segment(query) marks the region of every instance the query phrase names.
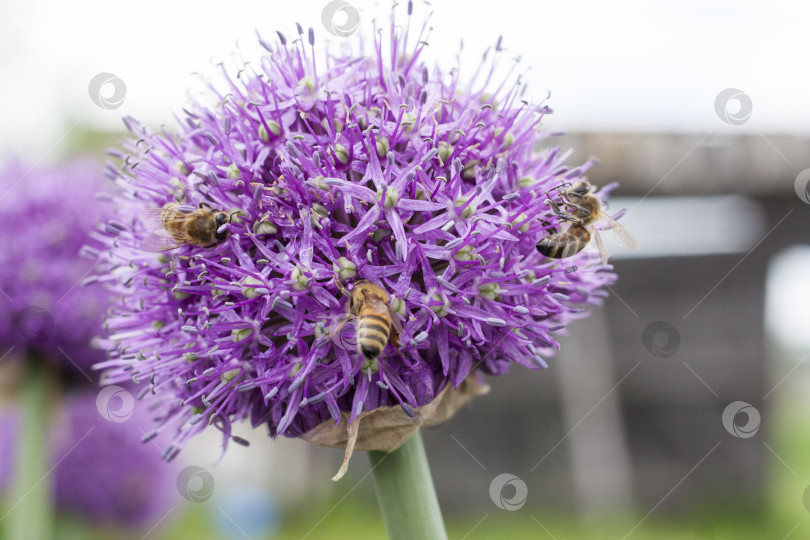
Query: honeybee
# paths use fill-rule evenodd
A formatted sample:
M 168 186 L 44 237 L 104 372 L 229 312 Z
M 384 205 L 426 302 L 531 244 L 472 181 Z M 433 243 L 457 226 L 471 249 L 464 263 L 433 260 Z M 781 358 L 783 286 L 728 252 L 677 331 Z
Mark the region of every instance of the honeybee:
M 620 224 L 602 211 L 600 201 L 594 194 L 596 187 L 584 180 L 571 185 L 565 183 L 552 190 L 558 190 L 562 197 L 562 204 L 571 211 L 562 210 L 559 205 L 549 198 L 546 201 L 559 218 L 571 223 L 567 230 L 551 234 L 543 238 L 536 246 L 539 252 L 546 257 L 561 259 L 572 256 L 585 248 L 593 237 L 599 252 L 603 263 L 607 263 L 607 253 L 599 231 L 610 231 L 614 240 L 619 244 L 634 250 L 638 250 L 638 243 L 634 236 Z M 550 192 L 546 192 L 547 198 Z
M 145 209 L 141 214 L 142 219 L 157 228 L 143 241 L 143 248 L 149 251 L 165 251 L 188 245 L 195 245 L 203 247 L 211 247 L 225 240 L 227 236 L 227 231 L 220 232 L 220 228 L 227 223 L 230 223 L 235 212 L 230 214 L 214 209 L 207 203 L 201 202 L 196 210 L 192 207 L 175 203 L 168 203 L 161 208 L 153 208 Z
M 378 372 L 379 367 L 379 357 L 389 340 L 397 349 L 399 345 L 398 337 L 402 330 L 402 326 L 396 314 L 389 305 L 390 298 L 387 292 L 380 286 L 370 281 L 362 279 L 356 282 L 351 292 L 347 291 L 336 277 L 335 282 L 341 291 L 350 298 L 347 314 L 341 319 L 336 327 L 332 332 L 332 336 L 336 335 L 349 320 L 357 319 L 356 339 L 357 351 L 363 358 L 361 369 L 369 374 Z

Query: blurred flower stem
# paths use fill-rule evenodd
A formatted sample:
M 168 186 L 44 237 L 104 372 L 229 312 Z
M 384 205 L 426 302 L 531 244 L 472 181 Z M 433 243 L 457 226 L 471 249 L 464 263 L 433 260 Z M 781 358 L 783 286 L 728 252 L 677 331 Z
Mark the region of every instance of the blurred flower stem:
M 393 452 L 369 451 L 377 496 L 384 522 L 390 540 L 413 540 L 420 539 L 441 540 L 447 538 L 422 439 L 421 433 L 417 431 L 405 444 Z
M 32 354 L 26 363 L 24 378 L 20 390 L 20 402 L 23 410 L 21 427 L 16 452 L 15 476 L 8 501 L 7 520 L 7 537 L 11 539 L 39 539 L 46 540 L 52 537 L 53 514 L 52 495 L 49 480 L 50 474 L 49 465 L 50 461 L 49 424 L 56 385 L 51 366 L 37 355 Z

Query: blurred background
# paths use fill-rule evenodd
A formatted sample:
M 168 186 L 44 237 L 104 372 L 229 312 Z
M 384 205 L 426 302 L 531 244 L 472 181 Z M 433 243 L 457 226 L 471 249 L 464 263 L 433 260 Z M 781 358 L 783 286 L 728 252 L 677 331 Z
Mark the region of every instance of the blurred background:
M 640 239 L 640 252 L 614 251 L 618 280 L 601 310 L 573 325 L 546 372 L 515 369 L 448 423 L 424 431 L 425 442 L 451 538 L 782 538 L 810 538 L 810 369 L 810 219 L 810 72 L 804 67 L 810 4 L 796 0 L 765 3 L 676 1 L 464 2 L 453 0 L 434 4 L 429 56 L 448 70 L 463 39 L 462 71 L 471 72 L 484 49 L 503 34 L 506 51 L 521 58 L 532 100 L 551 94 L 547 130 L 568 132 L 550 143 L 573 149 L 572 164 L 596 155 L 602 164 L 590 170 L 592 183 L 620 182 L 610 210 L 628 209 L 621 222 Z M 104 162 L 104 150 L 123 138 L 122 116 L 131 114 L 153 128 L 175 124 L 175 115 L 200 85 L 195 73 L 215 75 L 216 63 L 230 58 L 257 59 L 256 30 L 269 38 L 277 28 L 292 36 L 295 22 L 315 28 L 318 44 L 339 42 L 329 25 L 343 25 L 356 12 L 364 32 L 374 17 L 387 17 L 389 3 L 303 1 L 291 2 L 146 1 L 118 5 L 100 1 L 1 0 L 0 9 L 0 162 L 20 155 L 36 166 L 83 154 Z M 243 429 L 238 434 L 251 442 L 249 449 L 233 445 L 221 462 L 217 433 L 190 441 L 170 474 L 169 495 L 151 522 L 128 529 L 133 538 L 384 538 L 365 457 L 357 454 L 346 477 L 337 484 L 330 482 L 343 453 L 291 440 L 271 441 L 263 431 Z M 64 512 L 60 538 L 119 538 L 117 527 Z M 13 400 L 14 387 L 6 381 L 0 388 L 5 406 Z M 27 183 L 0 186 L 0 194 L 32 187 Z M 0 513 L 13 512 L 14 502 L 5 498 Z

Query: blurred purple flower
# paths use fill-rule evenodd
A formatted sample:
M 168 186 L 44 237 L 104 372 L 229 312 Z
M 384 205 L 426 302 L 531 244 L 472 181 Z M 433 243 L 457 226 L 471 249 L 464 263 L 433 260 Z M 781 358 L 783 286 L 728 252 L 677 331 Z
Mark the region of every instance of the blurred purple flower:
M 179 500 L 175 485 L 177 470 L 161 460 L 161 451 L 154 445 L 139 444 L 140 434 L 134 426 L 148 426 L 149 415 L 138 406 L 126 424 L 107 421 L 98 412 L 96 402 L 96 392 L 84 392 L 67 396 L 56 415 L 51 434 L 52 447 L 54 501 L 58 511 L 71 514 L 96 523 L 133 527 L 151 527 Z M 0 447 L 4 450 L 0 464 L 0 487 L 7 488 L 13 474 L 12 466 L 19 422 L 15 410 L 6 410 L 0 418 Z
M 299 436 L 327 419 L 337 422 L 346 410 L 352 422 L 361 411 L 400 404 L 406 412 L 431 401 L 448 384 L 455 387 L 475 370 L 500 376 L 514 363 L 540 369 L 558 346 L 552 334 L 602 301 L 602 286 L 616 280 L 609 267 L 575 270 L 588 257 L 584 252 L 563 261 L 545 259 L 534 244 L 560 221 L 545 202 L 545 190 L 580 178 L 593 162 L 569 168 L 559 147 L 536 148 L 548 135 L 538 129 L 549 108 L 524 101 L 521 80 L 494 81 L 493 72 L 505 56 L 498 41 L 469 80 L 420 62 L 428 28 L 397 27 L 392 18 L 390 31 L 375 33 L 372 51 L 361 37 L 355 51 L 345 42 L 339 54 L 315 55 L 313 30 L 290 42 L 279 32 L 277 44 L 260 43 L 269 52 L 258 63 L 246 64 L 234 78 L 223 68 L 224 92 L 210 84 L 209 104 L 195 103 L 183 114 L 180 131 L 154 133 L 129 117 L 124 121 L 133 135 L 120 154 L 123 166 L 108 165 L 109 174 L 126 193 L 119 200 L 119 223 L 107 226 L 109 250 L 102 252 L 102 278 L 121 299 L 112 306 L 102 344 L 111 358 L 98 366 L 109 383 L 132 379 L 149 382 L 140 394 L 155 393 L 162 405 L 157 433 L 171 425 L 177 429 L 165 456 L 173 459 L 183 441 L 213 423 L 229 438 L 231 421 L 242 419 L 268 426 L 271 435 Z M 392 295 L 391 305 L 404 327 L 399 352 L 389 345 L 380 359 L 378 371 L 363 371 L 361 357 L 341 339 L 330 339 L 329 330 L 347 309 L 334 278 L 349 286 L 360 277 L 378 283 Z M 195 207 L 203 201 L 224 212 L 241 211 L 241 217 L 224 226 L 230 237 L 215 247 L 186 246 L 158 255 L 142 249 L 152 230 L 138 218 L 145 208 L 160 208 L 174 200 Z
M 88 242 L 90 232 L 105 215 L 101 203 L 96 197 L 104 179 L 97 164 L 90 161 L 76 161 L 48 167 L 30 167 L 18 162 L 0 169 L 0 213 L 5 225 L 0 259 L 0 356 L 14 346 L 17 357 L 38 353 L 64 367 L 65 371 L 76 377 L 83 377 L 78 370 L 89 374 L 92 365 L 104 358 L 103 353 L 90 347 L 90 340 L 100 332 L 103 314 L 107 306 L 109 295 L 101 286 L 83 287 L 79 284 L 91 274 L 97 254 L 95 250 L 85 248 L 86 259 L 80 256 L 80 248 Z

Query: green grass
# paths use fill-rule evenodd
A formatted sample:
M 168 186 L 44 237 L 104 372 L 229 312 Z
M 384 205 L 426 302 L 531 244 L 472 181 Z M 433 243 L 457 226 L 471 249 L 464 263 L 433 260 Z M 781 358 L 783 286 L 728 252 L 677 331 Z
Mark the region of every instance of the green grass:
M 624 538 L 641 516 L 616 517 L 595 521 L 588 525 L 579 524 L 570 516 L 552 516 L 523 510 L 509 513 L 497 510 L 465 516 L 451 516 L 446 519 L 450 539 L 482 540 L 486 539 L 535 540 L 542 538 L 612 540 Z M 668 517 L 652 515 L 627 538 L 638 539 L 704 540 L 708 538 L 718 540 L 755 540 L 783 538 L 799 521 L 800 515 L 793 521 L 775 516 L 745 516 L 732 512 L 720 512 Z M 272 539 L 277 540 L 290 540 L 313 539 L 346 540 L 387 538 L 374 501 L 361 504 L 347 499 L 325 518 L 325 514 L 331 507 L 326 506 L 287 516 L 283 527 Z M 200 508 L 187 515 L 170 530 L 164 532 L 162 538 L 192 537 L 201 540 L 213 540 L 219 537 L 209 529 L 204 510 Z M 801 527 L 795 533 L 797 539 L 806 537 Z

